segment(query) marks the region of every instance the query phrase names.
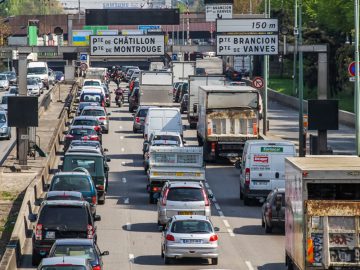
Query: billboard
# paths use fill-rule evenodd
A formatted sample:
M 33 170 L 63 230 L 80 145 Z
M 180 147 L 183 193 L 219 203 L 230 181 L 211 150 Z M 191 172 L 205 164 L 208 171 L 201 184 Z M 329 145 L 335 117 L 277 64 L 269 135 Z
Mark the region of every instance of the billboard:
M 165 50 L 164 47 L 164 35 L 150 35 L 128 36 L 120 35 L 122 36 L 90 36 L 90 55 L 95 56 L 143 56 L 164 55 Z

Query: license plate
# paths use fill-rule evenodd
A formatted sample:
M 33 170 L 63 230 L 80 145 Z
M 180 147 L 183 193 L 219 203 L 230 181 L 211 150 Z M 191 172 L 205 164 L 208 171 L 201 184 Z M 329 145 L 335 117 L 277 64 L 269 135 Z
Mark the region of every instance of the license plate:
M 255 185 L 267 185 L 268 183 L 268 181 L 253 181 L 251 182 Z
M 45 237 L 45 238 L 50 239 L 55 239 L 55 232 L 51 231 L 47 231 Z
M 180 215 L 191 215 L 194 213 L 190 211 L 181 211 L 177 213 Z
M 200 239 L 183 239 L 183 243 L 188 244 L 201 244 L 202 242 L 202 240 Z
M 176 176 L 184 176 L 184 173 L 182 172 L 176 172 Z

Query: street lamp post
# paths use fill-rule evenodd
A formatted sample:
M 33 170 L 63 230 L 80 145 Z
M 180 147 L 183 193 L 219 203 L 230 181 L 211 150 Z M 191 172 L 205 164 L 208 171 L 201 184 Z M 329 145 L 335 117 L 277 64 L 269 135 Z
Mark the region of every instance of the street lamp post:
M 297 51 L 299 51 L 299 72 L 298 76 L 299 102 L 299 156 L 303 158 L 306 154 L 306 141 L 304 137 L 305 131 L 304 133 L 303 112 L 303 53 L 301 49 Z M 299 12 L 298 17 L 299 21 L 298 34 L 298 47 L 301 48 L 303 40 L 302 37 L 302 0 L 299 0 L 299 4 L 298 6 Z
M 359 98 L 360 82 L 359 73 L 360 67 L 359 63 L 360 59 L 359 52 L 359 0 L 355 0 L 355 5 L 354 3 L 355 9 L 355 103 L 356 125 L 356 150 L 357 156 L 360 156 L 360 141 L 359 143 L 360 137 L 360 105 Z

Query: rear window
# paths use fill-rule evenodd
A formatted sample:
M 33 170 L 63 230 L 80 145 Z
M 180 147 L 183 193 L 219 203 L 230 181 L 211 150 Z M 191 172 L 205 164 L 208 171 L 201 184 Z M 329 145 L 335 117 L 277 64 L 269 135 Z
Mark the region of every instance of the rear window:
M 79 257 L 87 259 L 94 260 L 96 259 L 95 255 L 95 251 L 93 247 L 88 245 L 68 245 L 60 246 L 58 245 L 54 251 L 53 255 L 54 257 L 73 256 Z
M 80 136 L 96 135 L 96 131 L 93 129 L 71 129 L 70 132 L 71 135 Z
M 84 86 L 100 86 L 100 83 L 97 81 L 85 81 L 84 84 Z
M 44 266 L 40 269 L 43 270 L 86 270 L 85 266 L 76 266 L 70 265 L 72 266 L 64 265 L 57 265 L 53 266 Z
M 153 139 L 155 141 L 161 140 L 166 141 L 174 141 L 180 143 L 180 140 L 178 136 L 166 135 L 155 135 Z
M 82 199 L 80 198 L 75 196 L 63 195 L 58 195 L 54 196 L 48 196 L 47 195 L 46 200 L 50 201 L 57 200 L 72 200 L 79 201 Z
M 170 188 L 169 192 L 168 193 L 167 200 L 172 201 L 204 201 L 204 197 L 201 188 L 195 188 L 181 187 L 177 187 L 175 188 Z
M 85 176 L 73 175 L 66 175 L 62 176 L 56 176 L 53 180 L 51 186 L 51 190 L 54 191 L 73 191 L 86 192 L 90 192 L 91 190 L 91 185 L 89 181 Z
M 98 110 L 91 109 L 87 110 L 83 110 L 82 115 L 87 116 L 105 116 L 105 112 L 102 110 Z
M 38 223 L 43 225 L 44 229 L 58 228 L 61 224 L 66 226 L 68 230 L 73 229 L 86 230 L 89 221 L 87 212 L 85 207 L 80 207 L 72 206 L 52 205 L 46 205 L 42 210 L 40 214 L 39 221 Z
M 94 141 L 73 141 L 71 144 L 71 146 L 85 146 L 100 147 L 100 142 Z
M 98 122 L 95 120 L 90 120 L 88 119 L 84 120 L 86 119 L 83 119 L 79 120 L 74 120 L 73 125 L 76 126 L 94 126 L 98 125 Z
M 102 99 L 102 95 L 100 94 L 82 94 L 80 100 L 82 102 L 96 102 L 100 103 Z
M 148 109 L 143 109 L 139 110 L 139 111 L 137 116 L 140 117 L 146 117 L 148 112 Z
M 210 223 L 206 221 L 194 220 L 187 220 L 183 221 L 176 221 L 172 223 L 171 232 L 176 233 L 200 233 L 198 234 L 205 233 L 212 233 L 213 231 L 212 227 Z
M 79 167 L 85 168 L 89 173 L 95 173 L 96 171 L 96 161 L 93 159 L 79 158 L 75 158 L 71 160 L 71 170 L 72 170 Z

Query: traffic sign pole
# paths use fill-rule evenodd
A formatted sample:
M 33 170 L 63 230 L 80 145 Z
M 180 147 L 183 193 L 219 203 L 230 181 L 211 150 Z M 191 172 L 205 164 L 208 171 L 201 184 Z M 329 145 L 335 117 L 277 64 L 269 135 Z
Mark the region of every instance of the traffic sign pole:
M 355 5 L 355 103 L 356 125 L 356 150 L 357 156 L 360 156 L 360 107 L 359 96 L 360 85 L 359 70 L 360 66 L 359 63 L 360 59 L 359 54 L 359 0 L 355 0 L 354 7 Z

